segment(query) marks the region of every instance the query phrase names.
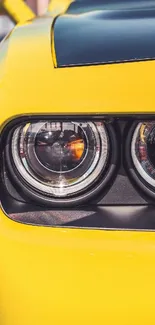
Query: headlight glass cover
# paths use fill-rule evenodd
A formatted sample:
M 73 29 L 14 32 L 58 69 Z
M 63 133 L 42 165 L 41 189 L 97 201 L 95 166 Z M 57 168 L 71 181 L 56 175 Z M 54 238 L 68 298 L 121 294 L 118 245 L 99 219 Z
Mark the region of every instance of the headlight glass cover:
M 82 192 L 94 184 L 104 171 L 106 168 L 110 150 L 110 146 L 109 137 L 104 122 L 66 121 L 49 121 L 39 121 L 30 123 L 26 123 L 16 128 L 13 133 L 11 141 L 11 152 L 14 165 L 16 169 L 24 181 L 35 191 L 51 197 L 62 197 L 72 196 Z
M 138 124 L 133 134 L 131 145 L 131 154 L 134 165 L 138 173 L 146 183 L 155 189 L 155 121 L 149 121 L 147 122 L 143 122 Z

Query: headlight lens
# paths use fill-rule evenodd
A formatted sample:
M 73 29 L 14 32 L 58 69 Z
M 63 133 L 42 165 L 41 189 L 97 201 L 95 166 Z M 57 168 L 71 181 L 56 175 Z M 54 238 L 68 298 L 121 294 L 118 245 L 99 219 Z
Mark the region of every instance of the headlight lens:
M 137 172 L 147 184 L 152 186 L 155 190 L 155 121 L 150 121 L 152 122 L 147 122 L 139 123 L 134 131 L 131 146 L 131 153 L 133 162 Z
M 54 122 L 49 120 L 50 121 L 39 121 L 35 123 L 26 123 L 15 130 L 12 137 L 11 144 L 12 157 L 16 169 L 26 184 L 30 186 L 35 191 L 51 197 L 63 197 L 74 196 L 80 192 L 81 193 L 94 184 L 105 170 L 107 165 L 110 149 L 109 137 L 107 131 L 103 122 L 77 122 L 65 121 L 67 122 L 58 121 Z

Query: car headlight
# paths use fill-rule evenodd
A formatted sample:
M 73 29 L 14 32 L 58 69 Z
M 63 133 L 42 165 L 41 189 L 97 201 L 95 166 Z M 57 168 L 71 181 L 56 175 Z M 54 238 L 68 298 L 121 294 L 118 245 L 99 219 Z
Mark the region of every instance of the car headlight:
M 137 174 L 141 179 L 142 183 L 149 187 L 150 188 L 155 192 L 155 121 L 145 121 L 143 122 L 138 124 L 135 129 L 133 133 L 131 144 L 131 154 L 133 163 Z
M 19 126 L 13 131 L 9 140 L 9 151 L 7 151 L 7 161 L 9 169 L 23 191 L 31 197 L 41 201 L 45 201 L 52 204 L 61 203 L 73 203 L 84 201 L 101 189 L 108 180 L 111 173 L 107 172 L 109 165 L 109 160 L 111 156 L 112 149 L 110 137 L 111 136 L 104 122 L 81 121 L 64 121 L 40 120 L 36 122 L 28 122 Z

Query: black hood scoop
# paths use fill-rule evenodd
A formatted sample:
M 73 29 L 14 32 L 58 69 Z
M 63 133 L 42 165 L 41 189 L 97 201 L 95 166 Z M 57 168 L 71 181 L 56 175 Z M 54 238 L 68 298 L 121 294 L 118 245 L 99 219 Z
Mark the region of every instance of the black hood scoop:
M 120 63 L 133 61 L 154 60 L 155 58 L 155 1 L 124 1 L 124 8 L 122 1 L 111 0 L 109 6 L 107 1 L 76 0 L 70 7 L 66 14 L 57 18 L 54 28 L 54 32 L 55 48 L 58 67 L 72 66 L 101 64 Z

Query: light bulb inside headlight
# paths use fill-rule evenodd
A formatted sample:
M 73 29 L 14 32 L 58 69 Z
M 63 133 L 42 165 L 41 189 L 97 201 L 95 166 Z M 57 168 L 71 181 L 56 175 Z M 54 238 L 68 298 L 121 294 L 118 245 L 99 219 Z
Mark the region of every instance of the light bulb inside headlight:
M 51 197 L 64 197 L 73 196 L 84 191 L 95 183 L 101 175 L 106 169 L 110 148 L 108 133 L 103 122 L 80 122 L 65 121 L 48 121 L 39 121 L 35 123 L 28 123 L 18 127 L 13 133 L 11 147 L 13 160 L 15 167 L 25 183 L 31 187 L 35 191 Z

